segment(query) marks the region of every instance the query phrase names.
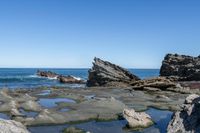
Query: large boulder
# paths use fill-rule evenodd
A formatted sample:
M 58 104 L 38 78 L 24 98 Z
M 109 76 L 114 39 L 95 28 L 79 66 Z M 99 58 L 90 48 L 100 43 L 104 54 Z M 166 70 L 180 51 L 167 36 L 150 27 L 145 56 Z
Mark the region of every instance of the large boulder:
M 30 133 L 26 128 L 24 125 L 19 122 L 18 122 L 11 120 L 5 120 L 0 118 L 0 132 L 3 133 Z
M 135 81 L 140 79 L 139 78 L 131 73 L 127 70 L 121 67 L 111 63 L 107 61 L 104 61 L 98 58 L 94 58 L 94 61 L 92 69 L 89 70 L 89 75 L 87 83 L 87 86 L 91 87 L 92 86 L 119 86 L 123 84 L 127 84 L 131 81 Z
M 185 102 L 182 106 L 182 110 L 175 113 L 172 120 L 171 121 L 168 126 L 167 132 L 170 133 L 200 133 L 200 97 L 194 93 L 186 98 Z
M 135 110 L 133 109 L 124 109 L 123 113 L 123 117 L 128 121 L 128 125 L 126 125 L 130 128 L 145 128 L 151 126 L 153 123 L 153 121 L 152 121 L 150 116 L 144 112 L 135 112 Z
M 160 71 L 160 75 L 163 76 L 175 76 L 179 77 L 179 80 L 183 80 L 188 81 L 186 80 L 190 81 L 195 80 L 199 81 L 200 79 L 200 56 L 196 57 L 188 56 L 184 55 L 172 54 L 167 54 L 164 59 L 162 63 L 162 65 Z

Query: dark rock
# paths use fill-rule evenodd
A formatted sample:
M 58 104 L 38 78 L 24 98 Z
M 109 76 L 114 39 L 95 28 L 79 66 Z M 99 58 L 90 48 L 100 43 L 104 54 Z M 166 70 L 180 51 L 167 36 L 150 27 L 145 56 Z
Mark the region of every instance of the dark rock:
M 167 54 L 164 59 L 162 63 L 162 64 L 160 72 L 161 77 L 162 76 L 176 76 L 180 79 L 177 80 L 191 81 L 194 80 L 199 81 L 200 79 L 200 57 L 195 57 L 183 55 L 173 54 Z
M 69 76 L 60 75 L 56 73 L 49 71 L 39 71 L 38 69 L 37 75 L 43 77 L 50 78 L 54 78 L 62 83 L 66 83 L 77 84 L 85 83 L 85 81 L 84 80 L 80 80 L 72 76 L 68 75 Z
M 38 76 L 49 78 L 56 78 L 60 75 L 59 74 L 49 71 L 42 71 L 38 70 L 37 73 Z
M 59 76 L 58 79 L 61 83 L 74 83 L 72 84 L 77 83 L 78 84 L 85 83 L 85 81 L 83 80 L 76 79 L 75 77 L 71 76 Z
M 168 126 L 167 132 L 170 133 L 200 133 L 200 97 L 194 93 L 186 98 L 185 102 L 182 106 L 182 110 L 175 113 L 172 120 L 171 121 Z
M 131 81 L 135 81 L 140 79 L 136 76 L 132 74 L 127 70 L 121 67 L 111 63 L 107 61 L 104 61 L 98 58 L 95 58 L 94 61 L 92 69 L 89 70 L 89 75 L 87 83 L 87 86 L 91 87 L 92 86 L 120 86 L 120 83 L 124 84 L 128 84 Z

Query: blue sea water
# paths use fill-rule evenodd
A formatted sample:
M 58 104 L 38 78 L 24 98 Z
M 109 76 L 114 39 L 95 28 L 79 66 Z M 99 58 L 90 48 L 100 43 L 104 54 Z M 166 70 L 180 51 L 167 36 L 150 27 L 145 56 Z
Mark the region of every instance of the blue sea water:
M 48 87 L 52 86 L 67 87 L 83 87 L 86 85 L 68 84 L 63 84 L 58 82 L 57 80 L 39 77 L 36 74 L 36 73 L 38 69 L 36 68 L 1 68 L 0 71 L 0 88 L 12 88 L 10 89 L 17 88 L 33 88 L 46 86 Z M 55 72 L 59 74 L 68 75 L 70 75 L 81 78 L 82 79 L 87 80 L 88 74 L 88 70 L 90 69 L 41 69 L 39 70 L 51 71 Z M 130 71 L 131 72 L 143 79 L 146 78 L 157 76 L 159 75 L 159 69 L 129 69 Z

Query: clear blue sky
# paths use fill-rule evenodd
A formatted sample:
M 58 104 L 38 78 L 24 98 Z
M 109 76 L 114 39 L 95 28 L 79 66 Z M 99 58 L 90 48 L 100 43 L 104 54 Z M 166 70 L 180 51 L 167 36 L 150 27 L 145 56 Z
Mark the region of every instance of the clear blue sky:
M 186 54 L 196 56 L 200 54 L 200 0 L 0 0 L 0 67 L 62 67 L 67 68 L 78 67 L 90 67 L 92 60 L 95 56 L 103 59 L 108 60 L 127 68 L 159 68 L 166 53 L 175 53 Z

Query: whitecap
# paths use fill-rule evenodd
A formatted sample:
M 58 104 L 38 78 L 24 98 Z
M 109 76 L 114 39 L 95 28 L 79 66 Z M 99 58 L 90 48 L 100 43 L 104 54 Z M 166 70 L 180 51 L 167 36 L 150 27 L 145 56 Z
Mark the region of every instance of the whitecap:
M 77 80 L 82 80 L 82 78 L 73 76 L 72 77 Z

